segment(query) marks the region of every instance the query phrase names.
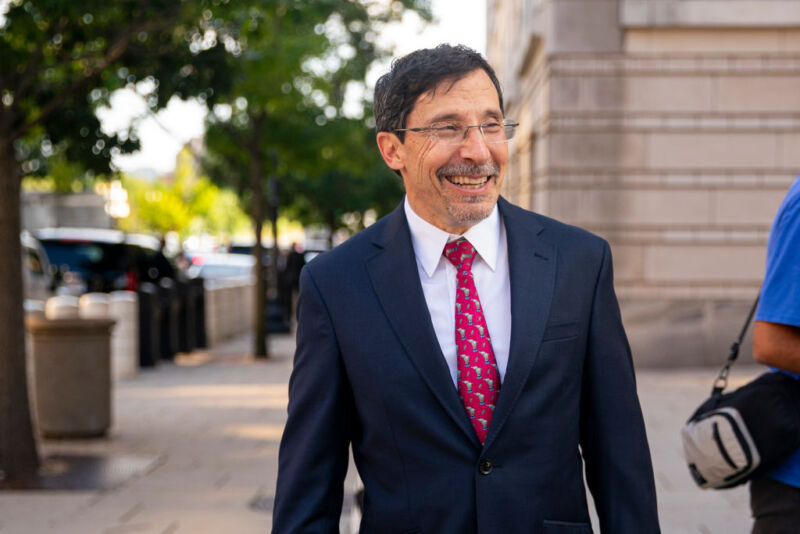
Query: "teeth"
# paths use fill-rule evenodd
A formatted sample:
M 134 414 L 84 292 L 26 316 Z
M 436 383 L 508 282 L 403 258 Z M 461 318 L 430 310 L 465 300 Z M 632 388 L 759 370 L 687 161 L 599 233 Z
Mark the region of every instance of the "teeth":
M 489 178 L 485 176 L 476 178 L 464 176 L 450 176 L 446 178 L 452 183 L 458 185 L 466 185 L 479 186 L 484 184 Z

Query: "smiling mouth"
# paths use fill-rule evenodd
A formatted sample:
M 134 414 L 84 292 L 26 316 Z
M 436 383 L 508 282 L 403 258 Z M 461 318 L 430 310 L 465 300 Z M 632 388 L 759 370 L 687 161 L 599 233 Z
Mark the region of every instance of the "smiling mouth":
M 481 176 L 477 177 L 463 176 L 444 176 L 445 179 L 452 184 L 464 189 L 479 189 L 485 185 L 491 178 L 491 176 Z

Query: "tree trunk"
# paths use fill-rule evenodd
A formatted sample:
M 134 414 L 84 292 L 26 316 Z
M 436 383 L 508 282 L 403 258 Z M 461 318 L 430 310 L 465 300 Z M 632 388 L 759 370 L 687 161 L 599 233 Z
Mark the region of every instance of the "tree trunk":
M 269 282 L 269 287 L 268 291 L 269 297 L 272 302 L 279 302 L 278 272 L 279 266 L 278 230 L 277 225 L 279 204 L 278 193 L 278 186 L 277 177 L 273 175 L 269 180 L 269 189 L 270 221 L 272 229 L 273 243 L 271 259 L 271 268 L 272 276 Z
M 264 195 L 263 188 L 264 162 L 261 147 L 261 142 L 263 123 L 263 117 L 258 115 L 253 118 L 253 134 L 251 142 L 248 148 L 250 159 L 251 188 L 252 192 L 251 207 L 255 233 L 255 244 L 253 250 L 256 259 L 255 310 L 254 318 L 255 322 L 254 331 L 254 353 L 256 357 L 264 358 L 268 356 L 268 334 L 265 325 L 266 286 L 264 276 L 263 250 L 261 239 L 264 216 Z
M 20 234 L 21 228 L 20 205 L 20 180 L 12 140 L 0 137 L 0 252 L 0 342 L 2 346 L 0 353 L 0 478 L 9 478 L 24 474 L 35 473 L 39 465 L 38 453 L 32 427 L 28 397 L 24 333 L 23 288 Z

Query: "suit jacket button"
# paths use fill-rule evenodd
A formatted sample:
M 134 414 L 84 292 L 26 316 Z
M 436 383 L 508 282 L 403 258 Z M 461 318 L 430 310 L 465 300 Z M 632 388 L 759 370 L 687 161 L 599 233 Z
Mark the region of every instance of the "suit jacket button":
M 481 461 L 479 465 L 479 472 L 484 475 L 488 475 L 492 470 L 493 468 L 493 464 L 491 460 L 486 459 L 486 460 Z

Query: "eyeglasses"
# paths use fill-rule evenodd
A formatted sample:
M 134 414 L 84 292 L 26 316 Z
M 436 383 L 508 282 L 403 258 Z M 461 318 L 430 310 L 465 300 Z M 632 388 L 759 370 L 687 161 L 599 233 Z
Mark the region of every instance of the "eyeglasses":
M 436 122 L 427 127 L 394 129 L 394 133 L 404 131 L 427 134 L 432 142 L 439 141 L 446 145 L 456 146 L 461 144 L 466 140 L 471 128 L 478 128 L 487 143 L 507 143 L 513 138 L 518 122 L 511 120 L 500 121 L 492 119 L 479 124 L 466 126 L 453 122 Z

